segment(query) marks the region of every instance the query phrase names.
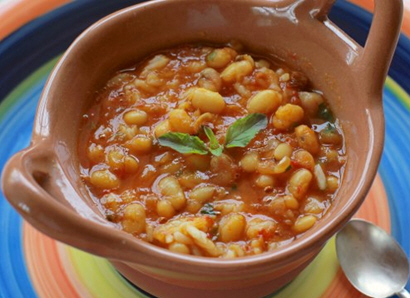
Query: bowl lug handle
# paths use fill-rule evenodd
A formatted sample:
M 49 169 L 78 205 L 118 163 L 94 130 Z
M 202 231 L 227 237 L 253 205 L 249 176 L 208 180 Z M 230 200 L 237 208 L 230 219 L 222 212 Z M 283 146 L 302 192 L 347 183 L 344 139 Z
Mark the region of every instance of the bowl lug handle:
M 357 76 L 364 78 L 365 87 L 370 99 L 381 98 L 384 84 L 393 56 L 398 40 L 400 32 L 403 14 L 403 0 L 376 0 L 375 5 L 374 14 L 369 34 L 363 51 L 357 62 L 356 67 Z
M 133 237 L 111 226 L 104 218 L 99 216 L 90 208 L 88 213 L 84 207 L 81 215 L 75 211 L 66 198 L 68 194 L 72 202 L 85 204 L 81 199 L 76 192 L 65 193 L 58 188 L 65 183 L 64 175 L 55 159 L 55 155 L 50 145 L 40 146 L 38 143 L 16 154 L 7 163 L 2 174 L 2 190 L 7 199 L 26 221 L 43 233 L 57 240 L 94 254 L 112 259 L 120 260 L 130 256 L 136 262 L 146 265 L 152 265 L 153 261 L 145 257 L 139 250 Z M 77 200 L 71 196 L 78 196 Z

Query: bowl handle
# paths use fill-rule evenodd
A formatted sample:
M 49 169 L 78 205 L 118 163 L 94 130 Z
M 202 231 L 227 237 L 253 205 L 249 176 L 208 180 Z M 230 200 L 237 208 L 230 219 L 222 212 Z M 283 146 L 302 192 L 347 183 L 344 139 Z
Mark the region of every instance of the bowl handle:
M 383 91 L 383 87 L 398 40 L 400 32 L 403 14 L 403 0 L 376 0 L 375 3 L 374 15 L 368 37 L 362 54 L 355 66 L 357 75 L 364 78 L 365 87 L 371 100 L 375 97 L 380 98 Z
M 75 211 L 65 198 L 68 194 L 61 191 L 61 187 L 65 182 L 64 175 L 59 165 L 55 160 L 55 154 L 51 150 L 51 146 L 41 146 L 34 145 L 14 155 L 7 163 L 2 174 L 2 189 L 6 198 L 23 217 L 38 230 L 50 237 L 94 254 L 119 260 L 131 255 L 131 259 L 141 264 L 152 265 L 153 262 L 146 258 L 138 248 L 133 237 L 110 226 L 106 220 L 99 216 L 88 206 L 83 202 L 76 192 L 70 192 L 69 196 L 78 196 L 78 200 L 70 197 L 70 201 L 84 205 L 82 209 L 82 215 Z
M 375 0 L 374 16 L 368 37 L 363 51 L 361 55 L 353 66 L 356 73 L 357 77 L 365 78 L 363 81 L 363 85 L 371 100 L 375 97 L 380 98 L 382 93 L 384 84 L 391 61 L 397 44 L 400 31 L 403 14 L 403 0 Z M 308 15 L 320 21 L 326 20 L 328 13 L 335 1 L 336 0 L 306 0 L 299 3 L 297 8 L 300 16 Z
M 309 15 L 314 18 L 319 20 L 323 20 L 327 19 L 327 16 L 329 12 L 336 0 L 304 0 L 306 1 L 299 2 L 297 5 L 296 9 L 299 16 L 303 17 L 307 15 Z

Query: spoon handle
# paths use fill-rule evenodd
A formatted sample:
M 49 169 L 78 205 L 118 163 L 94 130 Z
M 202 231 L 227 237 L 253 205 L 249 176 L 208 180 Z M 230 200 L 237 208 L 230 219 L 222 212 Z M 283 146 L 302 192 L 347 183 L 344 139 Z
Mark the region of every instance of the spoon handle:
M 400 292 L 396 293 L 398 297 L 403 298 L 410 298 L 410 294 L 407 290 L 403 288 Z

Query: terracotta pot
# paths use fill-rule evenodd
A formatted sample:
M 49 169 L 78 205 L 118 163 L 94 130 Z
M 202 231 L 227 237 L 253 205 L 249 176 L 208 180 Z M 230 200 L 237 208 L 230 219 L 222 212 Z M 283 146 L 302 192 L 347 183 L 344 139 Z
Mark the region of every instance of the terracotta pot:
M 2 186 L 6 197 L 22 216 L 40 231 L 53 238 L 86 251 L 109 259 L 127 278 L 155 296 L 165 297 L 260 297 L 275 291 L 293 279 L 317 254 L 329 238 L 347 222 L 363 201 L 376 173 L 383 147 L 384 123 L 382 100 L 382 88 L 398 37 L 402 14 L 402 0 L 376 0 L 376 12 L 366 46 L 362 48 L 326 18 L 333 1 L 323 0 L 290 1 L 286 0 L 210 0 L 204 1 L 174 0 L 169 1 L 154 1 L 124 9 L 101 20 L 87 30 L 73 43 L 53 71 L 46 85 L 38 107 L 31 146 L 10 159 L 2 174 Z M 243 42 L 252 52 L 267 56 L 279 57 L 292 68 L 301 70 L 308 75 L 315 88 L 323 91 L 344 130 L 348 160 L 343 180 L 332 207 L 318 225 L 289 245 L 272 252 L 254 256 L 229 260 L 180 255 L 136 239 L 130 235 L 119 230 L 106 220 L 90 197 L 80 178 L 77 150 L 78 131 L 81 117 L 94 98 L 94 91 L 99 89 L 114 71 L 131 65 L 152 52 L 184 43 L 201 42 L 223 44 L 233 39 Z

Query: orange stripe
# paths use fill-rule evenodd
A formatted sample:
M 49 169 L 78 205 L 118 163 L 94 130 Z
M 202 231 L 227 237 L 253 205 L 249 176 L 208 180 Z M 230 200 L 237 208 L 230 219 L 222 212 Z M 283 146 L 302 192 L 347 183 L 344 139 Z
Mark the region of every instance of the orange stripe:
M 70 281 L 71 284 L 77 294 L 82 298 L 93 298 L 92 294 L 86 286 L 84 282 L 74 266 L 73 262 L 70 255 L 69 250 L 73 248 L 61 242 L 57 242 L 57 248 L 60 260 L 63 267 L 65 273 Z
M 62 297 L 79 298 L 79 296 L 75 289 L 70 282 L 61 263 L 57 249 L 57 242 L 40 233 L 24 221 L 23 231 L 24 247 L 24 253 L 29 274 L 32 284 L 35 289 L 38 296 L 46 298 Z
M 355 4 L 364 8 L 369 11 L 373 11 L 374 5 L 374 0 L 351 0 L 350 2 L 354 3 Z
M 375 180 L 367 197 L 365 201 L 359 210 L 355 217 L 362 218 L 372 222 L 376 224 L 390 233 L 391 225 L 390 214 L 387 195 L 385 191 L 383 183 L 379 175 L 377 175 Z
M 70 0 L 16 0 L 9 2 L 0 3 L 0 18 L 2 21 L 0 24 L 0 40 L 30 21 L 66 3 L 70 2 Z M 402 26 L 402 30 L 406 35 L 410 37 L 410 11 L 408 8 L 409 4 L 406 7 L 404 14 L 404 21 Z M 364 8 L 373 12 L 374 0 L 351 0 L 351 2 Z M 408 3 L 410 3 L 410 0 L 404 0 Z
M 410 9 L 409 11 L 410 5 L 410 0 L 404 0 L 405 4 L 404 14 L 402 28 L 402 32 L 404 32 L 409 38 L 410 36 Z M 350 0 L 350 2 L 362 7 L 371 12 L 373 11 L 374 5 L 374 0 Z
M 11 2 L 0 3 L 0 40 L 7 36 L 11 33 L 32 20 L 66 3 L 71 2 L 68 0 L 15 0 Z
M 358 292 L 350 283 L 345 276 L 342 270 L 341 271 L 340 267 L 334 279 L 331 284 L 326 290 L 326 292 L 321 296 L 324 298 L 330 298 L 334 297 L 341 298 L 363 298 L 368 297 Z

